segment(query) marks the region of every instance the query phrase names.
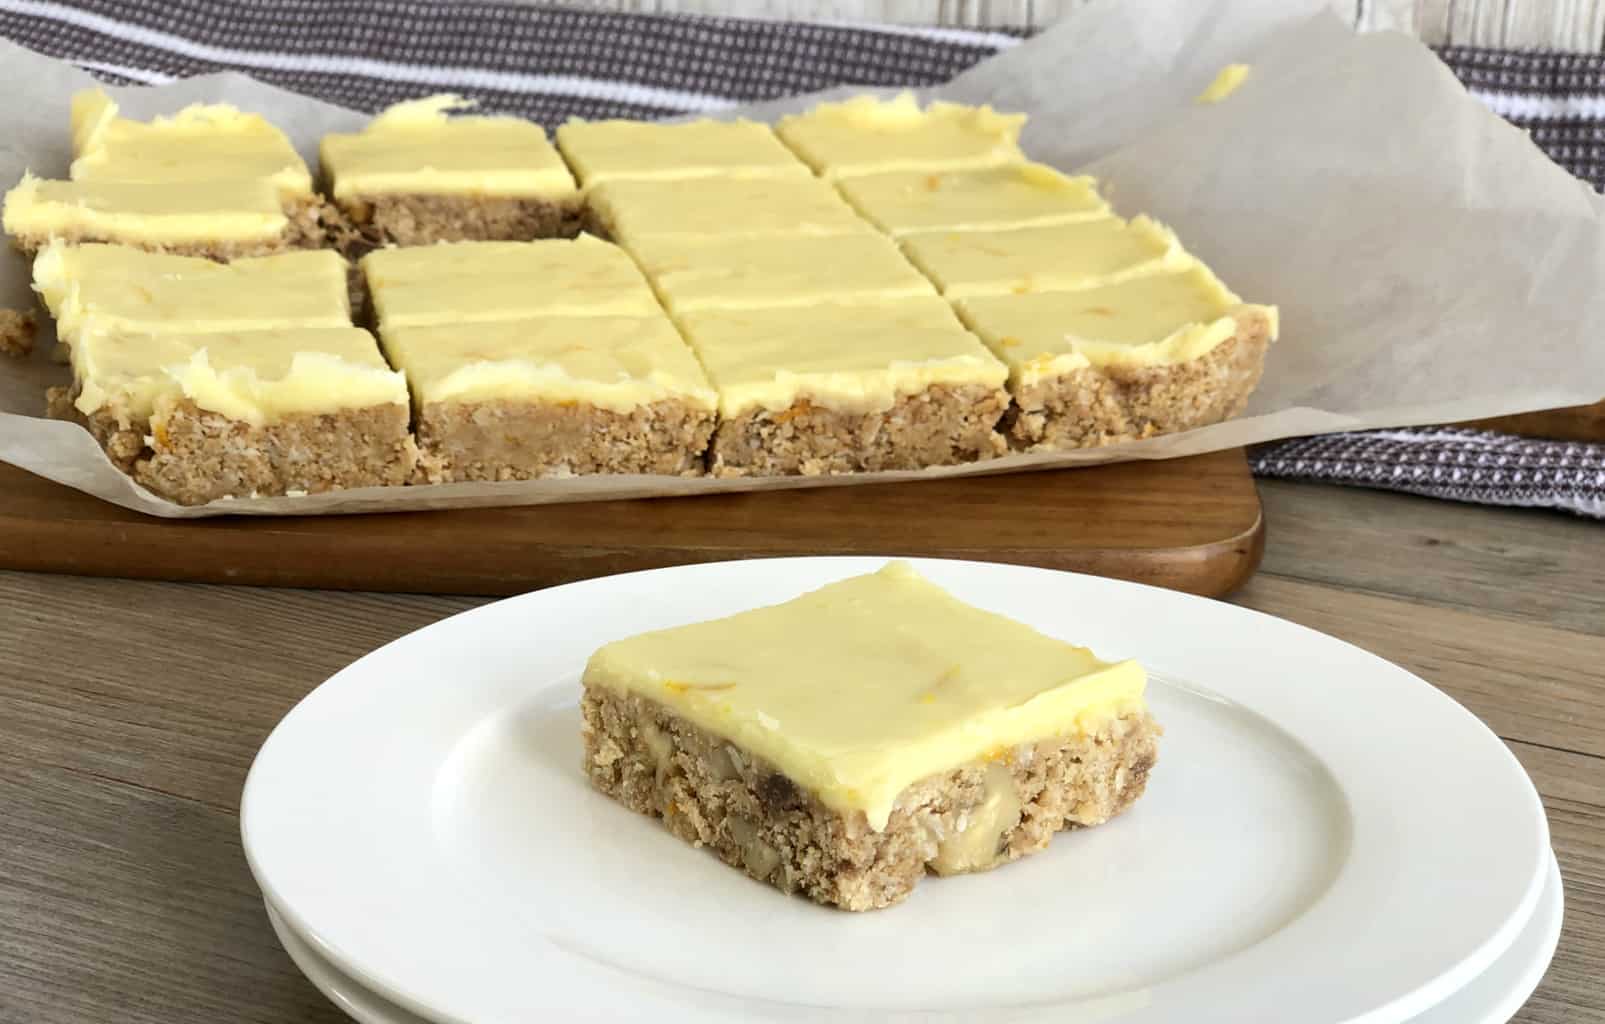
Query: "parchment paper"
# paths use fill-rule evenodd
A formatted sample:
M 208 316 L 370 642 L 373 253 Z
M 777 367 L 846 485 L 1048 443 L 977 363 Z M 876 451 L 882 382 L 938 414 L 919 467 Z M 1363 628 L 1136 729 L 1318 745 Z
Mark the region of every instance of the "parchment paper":
M 32 360 L 0 362 L 0 459 L 113 502 L 155 515 L 312 514 L 541 503 L 924 479 L 1189 455 L 1302 434 L 1450 421 L 1588 403 L 1605 396 L 1605 200 L 1543 156 L 1524 134 L 1481 107 L 1425 47 L 1402 34 L 1354 35 L 1317 0 L 1123 0 L 1082 7 L 1060 26 L 923 94 L 1030 113 L 1022 144 L 1038 160 L 1099 176 L 1120 213 L 1148 212 L 1168 224 L 1246 300 L 1280 305 L 1283 330 L 1246 417 L 1186 433 L 1100 449 L 1006 458 L 972 466 L 840 477 L 739 480 L 585 477 L 512 483 L 364 489 L 294 498 L 237 499 L 186 509 L 154 497 L 114 468 L 83 429 L 42 418 L 45 386 L 66 381 L 66 369 L 48 362 L 48 330 Z M 66 64 L 0 43 L 0 186 L 9 187 L 25 169 L 56 178 L 67 173 L 69 96 L 93 80 Z M 110 89 L 131 117 L 171 112 L 190 102 L 224 100 L 264 114 L 285 129 L 310 160 L 322 133 L 358 126 L 363 116 L 226 73 L 158 87 Z M 1247 82 L 1225 102 L 1210 106 L 1192 100 L 1231 61 L 1254 65 Z M 26 264 L 10 252 L 0 261 L 0 306 L 30 307 Z M 811 95 L 726 113 L 767 118 L 814 103 Z

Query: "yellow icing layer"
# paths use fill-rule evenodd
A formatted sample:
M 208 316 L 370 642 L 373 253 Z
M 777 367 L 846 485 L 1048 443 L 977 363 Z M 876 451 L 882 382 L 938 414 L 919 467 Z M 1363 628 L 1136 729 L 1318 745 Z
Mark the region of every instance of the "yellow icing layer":
M 864 223 L 829 185 L 812 177 L 784 176 L 746 179 L 699 178 L 676 181 L 612 180 L 589 191 L 589 206 L 618 240 L 627 244 L 651 235 L 715 236 L 802 235 L 828 235 L 863 231 Z
M 722 122 L 708 119 L 672 124 L 622 120 L 586 121 L 574 119 L 557 128 L 555 142 L 584 187 L 619 178 L 677 179 L 713 175 L 736 177 L 809 174 L 809 170 L 777 139 L 768 125 L 744 120 Z
M 1239 316 L 1268 316 L 1274 340 L 1277 322 L 1276 308 L 1246 305 L 1196 260 L 1186 271 L 1142 277 L 1114 285 L 1078 291 L 966 298 L 956 303 L 960 315 L 1008 365 L 1014 382 L 1027 385 L 1085 367 L 1121 366 L 1146 367 L 1176 364 L 1199 358 L 1235 334 Z
M 1231 64 L 1224 67 L 1212 82 L 1196 99 L 1201 103 L 1217 103 L 1229 96 L 1239 88 L 1250 74 L 1251 66 L 1246 64 Z
M 573 240 L 557 239 L 528 242 L 468 242 L 376 250 L 360 261 L 380 323 L 386 327 L 478 322 L 546 316 L 620 315 L 639 316 L 662 315 L 656 298 L 634 261 L 620 248 L 585 234 Z
M 188 397 L 203 409 L 258 426 L 289 415 L 407 403 L 406 379 L 386 365 L 370 333 L 353 327 L 189 334 L 178 332 L 143 334 L 103 328 L 93 319 L 72 348 L 72 363 L 81 390 L 75 404 L 85 415 L 106 407 L 123 419 L 149 417 L 163 397 Z
M 1069 177 L 1043 164 L 1024 163 L 985 169 L 940 173 L 920 172 L 870 175 L 842 181 L 839 186 L 845 198 L 868 220 L 894 236 L 931 231 L 998 230 L 1070 222 L 1109 216 L 1109 205 L 1097 194 L 1095 181 L 1088 177 Z
M 828 304 L 780 309 L 708 310 L 682 315 L 680 323 L 719 394 L 719 412 L 729 417 L 757 408 L 780 412 L 802 399 L 818 405 L 859 410 L 885 410 L 900 396 L 919 393 L 936 384 L 983 384 L 1000 387 L 1008 375 L 1005 367 L 959 324 L 947 304 L 934 297 L 869 304 Z
M 605 645 L 593 654 L 583 674 L 584 685 L 640 694 L 771 764 L 826 805 L 844 813 L 863 811 L 871 828 L 884 829 L 902 791 L 920 780 L 1020 744 L 1086 734 L 1118 715 L 1138 713 L 1144 707 L 1145 673 L 1137 661 L 1103 662 L 1087 650 L 960 601 L 904 564 L 895 561 L 875 573 L 846 579 L 786 602 L 707 622 L 642 634 Z
M 801 236 L 786 238 L 691 238 L 676 236 L 650 236 L 635 241 L 631 249 L 667 307 L 675 314 L 710 308 L 731 309 L 804 305 L 821 301 L 860 301 L 934 295 L 932 285 L 907 262 L 891 241 L 867 228 L 860 233 L 832 236 Z
M 782 117 L 775 127 L 782 140 L 820 175 L 831 179 L 866 174 L 912 170 L 937 171 L 991 166 L 1024 160 L 1017 141 L 1027 116 L 998 114 L 990 106 L 970 107 L 936 101 L 922 111 L 912 93 L 905 92 L 888 101 L 865 95 L 840 102 L 820 104 L 804 114 Z
M 494 116 L 448 116 L 448 112 L 472 106 L 471 102 L 447 93 L 399 104 L 380 113 L 359 134 L 326 134 L 320 147 L 324 171 L 332 178 L 335 197 L 414 194 L 566 199 L 578 196 L 573 178 L 540 126 L 518 118 Z
M 204 333 L 310 327 L 349 327 L 351 323 L 345 261 L 330 250 L 309 250 L 217 263 L 206 259 L 147 252 L 120 246 L 99 244 L 67 245 L 56 241 L 42 250 L 33 267 L 33 284 L 58 322 L 58 334 L 71 344 L 86 320 L 92 316 L 102 330 L 141 332 L 170 331 Z
M 118 117 L 118 105 L 99 89 L 77 93 L 72 103 L 72 129 L 75 158 L 69 176 L 76 181 L 104 181 L 156 183 L 267 180 L 284 196 L 300 197 L 312 194 L 312 181 L 307 166 L 283 132 L 258 115 L 245 113 L 226 104 L 192 105 L 171 116 L 141 122 Z
M 504 400 L 555 403 L 583 402 L 623 414 L 655 401 L 678 399 L 712 410 L 717 398 L 693 354 L 673 326 L 662 314 L 655 317 L 558 317 L 476 324 L 384 328 L 383 345 L 392 362 L 405 371 L 418 403 Z
M 1072 290 L 1113 283 L 1147 274 L 1185 269 L 1191 262 L 1172 232 L 1145 216 L 1128 222 L 1116 217 L 1058 225 L 1003 231 L 927 233 L 906 237 L 902 245 L 909 258 L 950 298 L 974 296 Z
M 168 183 L 45 180 L 28 175 L 4 197 L 4 231 L 23 238 L 95 238 L 131 244 L 173 244 L 207 242 L 269 242 L 282 237 L 288 225 L 277 190 L 267 181 L 253 180 Z

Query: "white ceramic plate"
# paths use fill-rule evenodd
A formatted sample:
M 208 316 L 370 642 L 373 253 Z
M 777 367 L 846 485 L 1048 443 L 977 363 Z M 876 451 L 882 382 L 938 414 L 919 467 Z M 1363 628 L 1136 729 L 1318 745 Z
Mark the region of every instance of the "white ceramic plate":
M 1116 581 L 989 563 L 919 561 L 920 570 L 964 599 L 1093 647 L 1107 658 L 1140 657 L 1155 674 L 1149 701 L 1167 732 L 1147 796 L 1121 820 L 1059 838 L 1048 852 L 984 875 L 927 882 L 900 908 L 858 916 L 826 910 L 752 882 L 590 790 L 579 770 L 577 678 L 590 651 L 607 640 L 774 602 L 883 563 L 881 558 L 803 558 L 694 566 L 587 581 L 492 604 L 408 635 L 346 668 L 295 708 L 262 746 L 241 806 L 244 846 L 259 884 L 293 927 L 368 988 L 424 1017 L 467 1024 L 654 1014 L 661 1020 L 796 1020 L 848 1016 L 1077 1021 L 1273 1020 L 1314 1023 L 1398 1021 L 1445 999 L 1506 951 L 1536 905 L 1548 856 L 1548 828 L 1535 790 L 1505 746 L 1462 707 L 1406 671 L 1322 634 L 1230 605 Z
M 1561 932 L 1564 914 L 1564 892 L 1558 864 L 1551 853 L 1544 889 L 1538 907 L 1509 950 L 1480 975 L 1442 1002 L 1410 1020 L 1409 1024 L 1506 1024 L 1527 1001 L 1542 979 L 1554 956 Z
M 1409 1020 L 1407 1024 L 1505 1024 L 1528 999 L 1537 986 L 1554 955 L 1563 920 L 1563 888 L 1558 866 L 1552 856 L 1545 885 L 1536 911 L 1509 950 L 1470 983 L 1424 1013 Z M 322 956 L 286 924 L 270 902 L 264 902 L 271 925 L 294 962 L 317 988 L 360 1024 L 433 1024 L 371 991 Z

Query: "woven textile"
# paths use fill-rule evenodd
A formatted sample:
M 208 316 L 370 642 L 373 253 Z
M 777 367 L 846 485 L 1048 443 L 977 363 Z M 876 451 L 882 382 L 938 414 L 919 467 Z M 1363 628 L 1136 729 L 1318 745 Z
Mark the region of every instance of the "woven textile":
M 1605 445 L 1533 440 L 1484 431 L 1442 427 L 1384 430 L 1297 439 L 1262 448 L 1252 459 L 1260 475 L 1366 486 L 1479 503 L 1564 509 L 1597 518 L 1605 518 Z
M 408 0 L 258 0 L 250 4 L 208 0 L 0 0 L 0 34 L 30 48 L 81 64 L 111 81 L 153 83 L 218 70 L 239 70 L 281 87 L 368 112 L 424 92 L 451 90 L 477 98 L 488 109 L 517 113 L 554 128 L 568 117 L 651 117 L 706 110 L 840 85 L 922 85 L 938 83 L 1018 41 L 1012 33 L 625 14 L 493 3 L 442 3 Z M 1605 518 L 1605 446 L 1519 440 L 1481 431 L 1416 429 L 1327 436 L 1262 446 L 1251 460 L 1259 474 L 1378 487 L 1482 503 L 1552 507 Z M 1439 53 L 1479 100 L 1525 129 L 1556 162 L 1605 192 L 1605 56 L 1523 53 L 1452 47 Z

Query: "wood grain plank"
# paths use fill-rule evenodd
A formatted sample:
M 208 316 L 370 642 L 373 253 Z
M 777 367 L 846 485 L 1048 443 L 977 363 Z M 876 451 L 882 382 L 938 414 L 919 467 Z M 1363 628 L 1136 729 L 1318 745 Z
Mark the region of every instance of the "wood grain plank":
M 1565 441 L 1605 442 L 1605 400 L 1593 404 L 1465 422 L 1464 426 L 1498 431 L 1531 438 Z
M 464 598 L 424 597 L 408 600 L 385 594 L 336 594 L 267 589 L 215 587 L 2 573 L 0 585 L 0 657 L 8 682 L 0 691 L 0 747 L 43 766 L 122 781 L 217 808 L 233 808 L 256 749 L 278 721 L 301 697 L 364 652 L 478 602 Z
M 239 846 L 237 817 L 230 812 L 109 781 L 29 763 L 0 751 L 0 819 L 5 821 L 5 868 L 0 881 L 0 1021 L 31 1024 L 79 1024 L 86 1021 L 116 1021 L 128 1024 L 335 1022 L 346 1019 L 297 973 L 273 936 Z
M 1342 638 L 1413 671 L 1460 701 L 1504 738 L 1605 757 L 1605 681 L 1598 668 L 1605 663 L 1605 637 L 1531 623 L 1492 620 L 1476 613 L 1422 604 L 1409 600 L 1353 592 L 1262 573 L 1232 601 Z
M 1554 961 L 1538 990 L 1515 1020 L 1538 1024 L 1597 1024 L 1605 1020 L 1605 985 L 1601 985 L 1600 963 L 1605 961 L 1605 760 L 1518 743 L 1508 744 L 1532 777 L 1544 800 L 1550 823 L 1552 841 L 1561 870 L 1566 904 L 1561 937 Z
M 0 568 L 210 582 L 505 595 L 598 575 L 717 560 L 809 554 L 896 553 L 915 556 L 986 559 L 1094 573 L 1211 595 L 1230 592 L 1255 569 L 1263 540 L 1258 495 L 1240 449 L 1166 462 L 1132 463 L 1074 470 L 896 484 L 685 498 L 389 515 L 161 520 L 124 510 L 0 464 Z
M 1487 507 L 1363 489 L 1281 481 L 1260 481 L 1269 542 L 1262 571 L 1342 588 L 1394 595 L 1414 601 L 1506 619 L 1541 623 L 1605 637 L 1605 528 L 1599 523 L 1560 513 Z

